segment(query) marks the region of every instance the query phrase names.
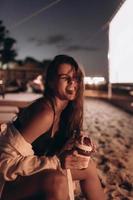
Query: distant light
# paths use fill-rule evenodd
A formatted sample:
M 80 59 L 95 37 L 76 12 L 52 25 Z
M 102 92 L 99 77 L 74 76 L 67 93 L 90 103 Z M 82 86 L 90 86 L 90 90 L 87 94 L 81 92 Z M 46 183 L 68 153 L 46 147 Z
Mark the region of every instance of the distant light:
M 104 77 L 84 77 L 84 84 L 95 85 L 105 84 L 106 82 Z
M 0 85 L 4 84 L 3 83 L 3 80 L 0 80 Z
M 132 96 L 133 96 L 133 92 L 132 90 L 128 93 Z
M 133 102 L 129 105 L 131 105 L 132 108 L 133 106 Z
M 7 64 L 3 64 L 2 68 L 5 69 L 9 68 L 8 67 Z
M 94 84 L 98 85 L 99 84 L 106 82 L 105 81 L 104 77 L 93 77 L 93 80 Z
M 92 85 L 93 83 L 93 81 L 91 77 L 84 77 L 84 84 L 88 84 Z
M 14 62 L 9 62 L 8 65 L 8 69 L 15 69 L 16 65 L 16 63 Z
M 2 68 L 2 62 L 0 60 L 0 68 Z
M 32 81 L 37 84 L 41 84 L 42 82 L 42 75 L 39 75 L 36 77 L 37 78 Z

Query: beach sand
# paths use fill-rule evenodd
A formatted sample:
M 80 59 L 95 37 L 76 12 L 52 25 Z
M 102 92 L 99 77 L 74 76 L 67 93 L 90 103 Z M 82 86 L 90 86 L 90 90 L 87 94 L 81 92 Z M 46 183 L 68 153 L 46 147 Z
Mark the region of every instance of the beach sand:
M 133 199 L 133 115 L 129 114 L 121 109 L 116 107 L 105 101 L 100 100 L 87 97 L 86 96 L 84 104 L 84 129 L 88 131 L 90 135 L 96 144 L 97 148 L 97 152 L 92 156 L 96 162 L 100 179 L 104 188 L 104 190 L 107 196 L 107 200 L 129 200 Z M 79 197 L 75 199 L 85 199 L 81 197 Z

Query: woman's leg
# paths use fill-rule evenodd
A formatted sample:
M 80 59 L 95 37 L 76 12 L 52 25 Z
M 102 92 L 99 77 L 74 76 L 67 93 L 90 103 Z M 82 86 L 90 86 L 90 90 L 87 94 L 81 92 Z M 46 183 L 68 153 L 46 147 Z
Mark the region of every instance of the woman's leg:
M 87 200 L 105 200 L 105 196 L 102 188 L 101 185 L 100 181 L 98 177 L 96 167 L 93 161 L 91 159 L 88 167 L 88 168 L 80 170 L 71 170 L 73 180 L 80 180 L 80 184 L 83 195 L 85 196 Z
M 26 199 L 30 199 L 30 197 L 35 195 L 40 194 L 42 195 L 42 199 L 51 200 L 68 200 L 68 191 L 67 180 L 65 176 L 60 171 L 54 170 L 44 170 L 44 171 L 37 173 L 31 176 L 20 177 L 16 180 L 11 182 L 6 182 L 2 195 L 2 200 L 15 200 Z

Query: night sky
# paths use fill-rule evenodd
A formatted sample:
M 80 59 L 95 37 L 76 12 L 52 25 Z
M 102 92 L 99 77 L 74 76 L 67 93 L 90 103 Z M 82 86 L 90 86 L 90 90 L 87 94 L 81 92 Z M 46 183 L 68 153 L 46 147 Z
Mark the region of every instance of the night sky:
M 109 21 L 114 14 L 118 7 L 120 0 L 0 0 L 0 18 L 3 22 L 6 27 L 10 32 L 10 36 L 16 39 L 17 41 L 15 48 L 17 49 L 18 54 L 17 59 L 23 59 L 28 56 L 33 57 L 41 61 L 45 59 L 49 59 L 53 58 L 56 54 L 67 54 L 75 57 L 75 58 L 84 68 L 87 75 L 91 76 L 95 75 L 107 77 L 108 65 L 107 57 L 108 49 L 108 27 Z

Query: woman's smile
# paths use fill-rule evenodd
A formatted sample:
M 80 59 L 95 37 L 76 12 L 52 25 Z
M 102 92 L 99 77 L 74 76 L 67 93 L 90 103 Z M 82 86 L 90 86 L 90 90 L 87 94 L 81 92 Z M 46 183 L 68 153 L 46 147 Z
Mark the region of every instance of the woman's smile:
M 72 87 L 67 87 L 66 90 L 67 93 L 71 95 L 74 95 L 76 92 L 76 88 Z

